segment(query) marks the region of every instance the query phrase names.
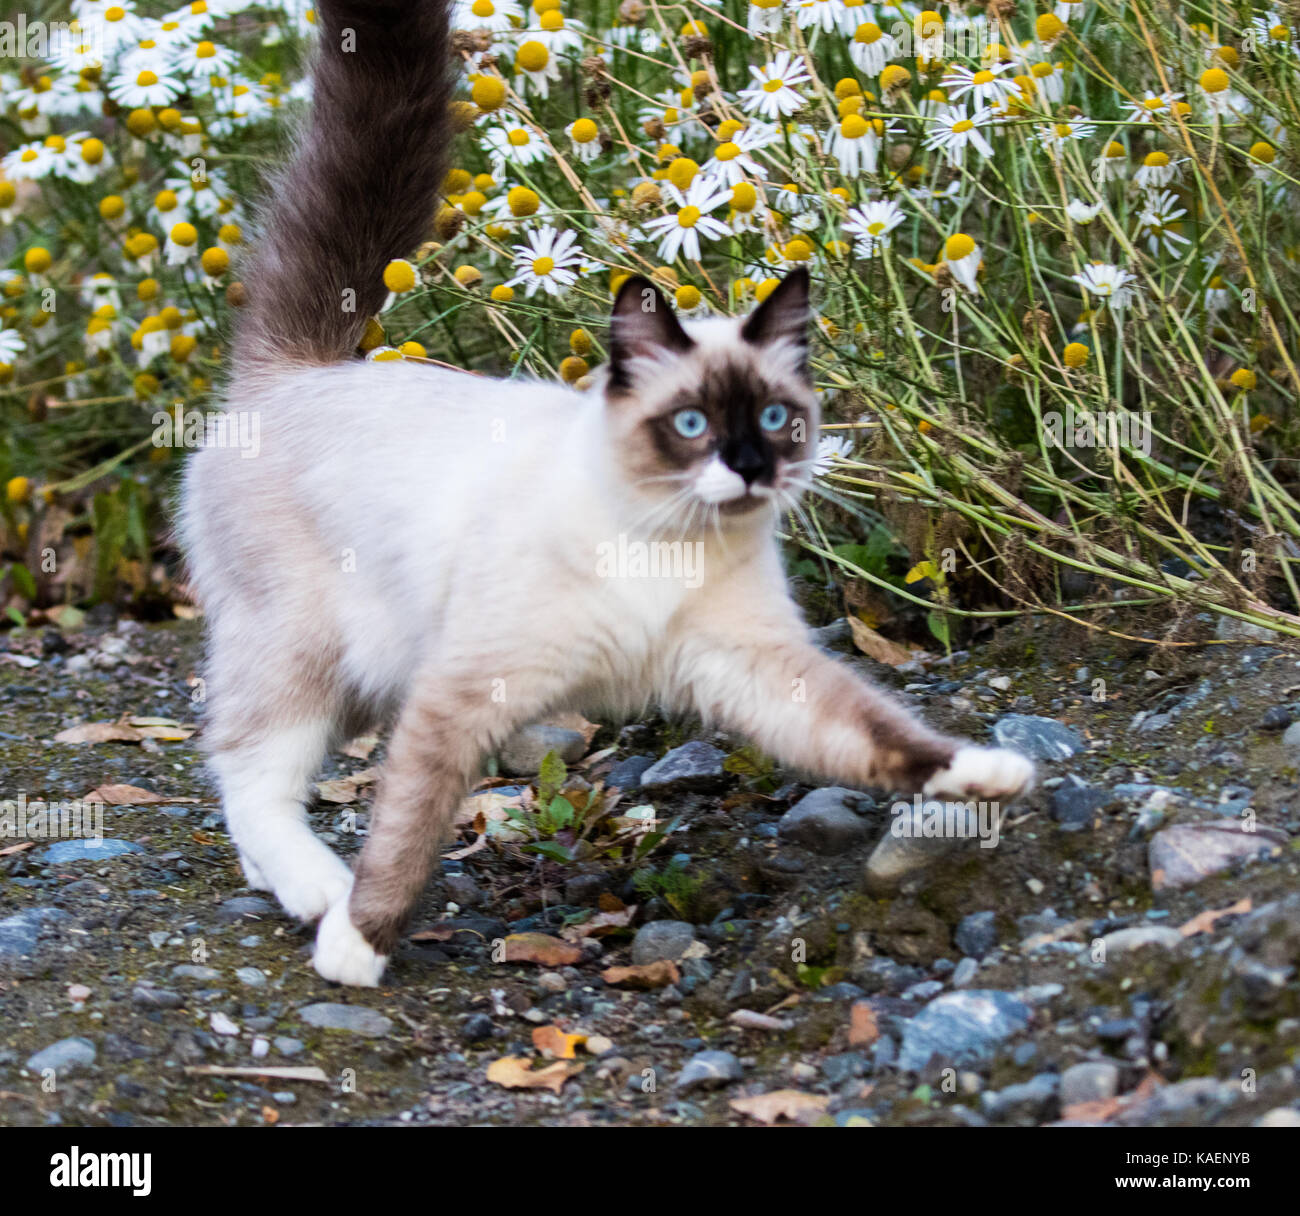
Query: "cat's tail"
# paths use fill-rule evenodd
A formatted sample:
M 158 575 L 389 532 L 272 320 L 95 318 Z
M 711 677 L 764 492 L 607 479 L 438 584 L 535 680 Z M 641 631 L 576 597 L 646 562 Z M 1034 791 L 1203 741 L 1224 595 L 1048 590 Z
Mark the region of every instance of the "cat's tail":
M 244 272 L 245 306 L 240 310 L 234 354 L 236 371 L 254 364 L 325 364 L 344 359 L 356 350 L 368 318 L 380 309 L 387 294 L 382 275 L 389 261 L 410 254 L 428 232 L 448 163 L 451 134 L 448 110 L 454 79 L 449 48 L 447 0 L 317 0 L 319 43 L 313 68 L 313 108 L 287 167 L 276 176 L 253 257 Z

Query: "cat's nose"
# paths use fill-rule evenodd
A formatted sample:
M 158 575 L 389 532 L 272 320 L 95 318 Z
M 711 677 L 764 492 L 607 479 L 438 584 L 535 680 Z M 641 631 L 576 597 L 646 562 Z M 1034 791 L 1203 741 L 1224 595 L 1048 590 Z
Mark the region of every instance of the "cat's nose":
M 745 481 L 747 488 L 763 474 L 765 467 L 765 462 L 761 453 L 753 447 L 747 445 L 741 447 L 732 453 L 727 461 L 728 466 Z

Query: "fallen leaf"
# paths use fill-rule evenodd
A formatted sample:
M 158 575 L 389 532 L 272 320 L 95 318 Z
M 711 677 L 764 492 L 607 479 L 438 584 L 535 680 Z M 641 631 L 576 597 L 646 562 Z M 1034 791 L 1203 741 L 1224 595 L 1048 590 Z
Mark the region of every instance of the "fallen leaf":
M 785 1089 L 746 1098 L 734 1099 L 729 1104 L 731 1108 L 762 1123 L 770 1125 L 781 1119 L 799 1123 L 810 1123 L 827 1113 L 830 1099 L 828 1095 L 814 1095 L 795 1090 Z
M 118 741 L 138 743 L 146 737 L 140 730 L 120 722 L 104 722 L 100 723 L 88 723 L 66 729 L 54 735 L 54 741 L 64 743 L 98 743 Z
M 262 1106 L 261 1113 L 264 1123 L 271 1125 L 278 1123 L 280 1117 L 279 1112 L 276 1108 L 269 1106 Z
M 127 720 L 129 725 L 139 730 L 144 737 L 162 741 L 181 741 L 189 738 L 195 734 L 197 728 L 171 719 L 152 717 L 132 717 Z
M 444 859 L 453 860 L 463 859 L 486 848 L 488 841 L 486 833 L 479 835 L 474 843 L 444 855 Z
M 0 857 L 12 855 L 33 847 L 36 843 L 33 841 L 27 841 L 0 849 Z
M 367 760 L 378 742 L 378 734 L 366 734 L 353 739 L 340 749 L 340 754 L 360 760 Z
M 125 784 L 108 784 L 97 788 L 83 796 L 82 802 L 91 802 L 96 801 L 115 806 L 128 805 L 141 805 L 169 801 L 163 797 L 151 791 Z
M 869 1046 L 877 1040 L 880 1034 L 875 1011 L 870 1004 L 860 1001 L 854 1003 L 850 1012 L 850 1025 L 848 1035 L 848 1045 L 856 1047 Z
M 322 801 L 334 804 L 344 804 L 356 801 L 360 789 L 375 782 L 380 771 L 376 768 L 368 768 L 347 777 L 323 781 L 316 784 L 316 791 Z
M 39 666 L 39 660 L 35 658 L 20 654 L 6 652 L 0 655 L 0 661 L 15 665 L 25 669 Z
M 584 922 L 565 926 L 561 931 L 562 936 L 566 941 L 576 942 L 588 937 L 597 938 L 605 936 L 629 925 L 637 909 L 636 905 L 616 911 L 600 911 Z
M 504 962 L 529 962 L 551 967 L 573 965 L 582 959 L 582 951 L 579 947 L 543 933 L 522 933 L 507 935 L 504 944 Z
M 912 660 L 913 654 L 911 650 L 882 636 L 855 615 L 849 615 L 848 619 L 854 643 L 861 651 L 880 662 L 895 667 Z
M 573 1059 L 576 1055 L 576 1048 L 583 1045 L 586 1041 L 587 1036 L 578 1034 L 568 1034 L 555 1025 L 534 1027 L 532 1034 L 532 1041 L 535 1049 L 548 1058 L 557 1059 Z
M 679 982 L 680 972 L 675 963 L 669 960 L 658 960 L 648 964 L 610 967 L 601 973 L 601 977 L 607 984 L 645 990 L 661 988 Z
M 487 1069 L 487 1080 L 507 1088 L 546 1088 L 558 1095 L 567 1079 L 581 1072 L 585 1066 L 581 1063 L 558 1060 L 540 1069 L 531 1069 L 529 1059 L 518 1057 L 504 1057 L 493 1062 Z
M 1245 897 L 1233 905 L 1219 910 L 1208 909 L 1195 916 L 1179 927 L 1179 931 L 1185 938 L 1203 932 L 1212 932 L 1215 924 L 1221 918 L 1232 915 L 1241 915 L 1252 911 L 1252 901 L 1250 897 Z

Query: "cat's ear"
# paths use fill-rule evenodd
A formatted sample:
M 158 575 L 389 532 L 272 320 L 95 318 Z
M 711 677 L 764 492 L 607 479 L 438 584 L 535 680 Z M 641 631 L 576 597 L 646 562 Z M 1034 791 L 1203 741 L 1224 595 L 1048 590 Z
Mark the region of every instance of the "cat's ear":
M 810 281 L 807 269 L 800 267 L 790 272 L 744 322 L 740 332 L 744 340 L 755 345 L 769 345 L 783 341 L 792 343 L 806 356 L 811 313 L 809 298 Z
M 657 287 L 643 276 L 633 275 L 622 284 L 612 309 L 609 371 L 611 388 L 624 389 L 631 387 L 631 363 L 638 358 L 656 358 L 665 353 L 684 354 L 695 345 L 685 332 L 669 304 Z

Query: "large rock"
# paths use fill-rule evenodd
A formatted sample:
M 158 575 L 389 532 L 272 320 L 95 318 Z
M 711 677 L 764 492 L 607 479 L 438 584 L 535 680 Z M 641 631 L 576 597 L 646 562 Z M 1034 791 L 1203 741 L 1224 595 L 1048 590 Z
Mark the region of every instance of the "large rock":
M 662 960 L 679 961 L 695 940 L 695 927 L 687 922 L 671 920 L 660 920 L 648 923 L 638 930 L 631 947 L 631 956 L 633 964 L 642 965 Z
M 134 853 L 139 854 L 145 851 L 139 844 L 118 839 L 78 839 L 58 841 L 45 848 L 41 859 L 47 863 L 57 865 L 83 861 L 97 862 Z
M 1189 886 L 1248 859 L 1277 855 L 1290 839 L 1284 831 L 1255 824 L 1249 832 L 1245 821 L 1231 819 L 1221 819 L 1197 824 L 1178 824 L 1158 832 L 1150 842 L 1148 856 L 1153 888 L 1157 890 Z
M 44 927 L 70 920 L 70 916 L 61 909 L 36 907 L 26 909 L 0 921 L 0 973 L 6 972 L 20 978 L 26 978 L 36 973 L 40 966 L 40 935 Z
M 918 1015 L 906 1024 L 898 1065 L 903 1071 L 920 1072 L 936 1057 L 945 1064 L 974 1065 L 990 1060 L 1004 1041 L 1028 1028 L 1031 1014 L 1029 1007 L 1011 994 L 997 990 L 972 989 L 943 995 L 930 1002 Z
M 392 1028 L 392 1021 L 377 1011 L 366 1007 L 333 1003 L 318 1003 L 299 1009 L 299 1016 L 309 1024 L 321 1028 L 346 1031 L 369 1037 L 386 1035 Z
M 575 730 L 544 724 L 534 724 L 521 729 L 501 747 L 497 757 L 499 771 L 507 776 L 530 777 L 537 775 L 544 757 L 554 750 L 566 764 L 576 763 L 586 753 L 586 741 L 583 735 Z
M 812 791 L 785 813 L 778 825 L 778 832 L 782 838 L 807 847 L 820 854 L 833 855 L 844 853 L 863 842 L 868 834 L 868 826 L 859 813 L 871 808 L 873 800 L 858 791 L 841 787 L 828 787 Z
M 1034 715 L 1008 714 L 998 720 L 993 727 L 993 734 L 998 745 L 1016 750 L 1032 759 L 1041 760 L 1066 760 L 1084 748 L 1084 742 L 1074 730 L 1053 719 Z
M 680 792 L 708 792 L 724 788 L 729 779 L 724 767 L 726 753 L 701 741 L 692 741 L 670 751 L 641 775 L 640 792 L 649 796 Z

